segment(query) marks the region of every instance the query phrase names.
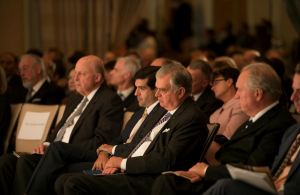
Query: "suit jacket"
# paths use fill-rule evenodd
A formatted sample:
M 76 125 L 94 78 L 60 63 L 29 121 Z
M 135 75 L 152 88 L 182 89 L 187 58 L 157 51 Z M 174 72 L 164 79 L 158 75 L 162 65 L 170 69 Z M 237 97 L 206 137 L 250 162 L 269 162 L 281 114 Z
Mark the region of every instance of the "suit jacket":
M 245 128 L 248 122 L 247 121 L 239 127 L 228 142 L 224 144 L 216 154 L 216 159 L 222 164 L 217 166 L 208 166 L 205 176 L 205 182 L 212 183 L 219 179 L 224 178 L 229 178 L 230 175 L 226 168 L 225 163 L 240 163 L 248 165 L 257 166 L 271 166 L 274 159 L 278 151 L 280 144 L 282 136 L 286 129 L 293 124 L 295 124 L 295 121 L 289 112 L 278 104 L 277 104 L 246 129 Z
M 70 136 L 69 143 L 76 145 L 83 148 L 95 151 L 101 144 L 107 143 L 111 141 L 119 135 L 121 131 L 123 120 L 123 109 L 122 102 L 119 96 L 115 93 L 107 89 L 105 86 L 101 85 L 81 115 L 74 127 Z M 47 137 L 46 142 L 53 142 L 56 137 L 58 132 L 72 113 L 77 106 L 82 100 L 84 96 L 77 94 L 72 98 L 66 106 L 63 116 L 61 120 L 57 125 L 52 133 Z
M 288 129 L 286 131 L 282 139 L 280 148 L 278 154 L 275 159 L 271 169 L 272 175 L 276 175 L 275 174 L 285 157 L 292 144 L 295 140 L 297 136 L 300 132 L 300 123 L 299 123 L 292 126 Z M 286 181 L 284 185 L 285 189 L 283 194 L 288 195 L 300 194 L 300 153 L 299 151 L 294 161 L 286 179 Z
M 131 132 L 135 126 L 138 121 L 139 121 L 143 114 L 145 109 L 144 107 L 139 109 L 137 112 L 135 112 L 127 123 L 124 130 L 118 138 L 109 143 L 109 145 L 118 145 L 116 146 L 114 155 L 119 157 L 122 153 L 130 148 L 132 148 L 140 137 L 143 130 L 146 125 L 151 117 L 155 114 L 155 115 L 159 115 L 161 118 L 167 111 L 163 108 L 161 107 L 159 103 L 152 109 L 152 110 L 140 126 L 138 130 L 132 140 L 131 143 L 124 144 L 122 143 L 127 143 L 126 142 L 129 137 Z
M 143 156 L 128 158 L 126 165 L 126 174 L 150 174 L 153 176 L 157 174 L 161 174 L 161 172 L 171 170 L 187 170 L 199 160 L 202 148 L 208 134 L 208 131 L 204 114 L 200 110 L 196 105 L 198 105 L 189 96 L 179 107 L 175 113 L 171 117 L 162 128 L 148 147 Z M 154 116 L 150 119 L 143 132 L 143 137 L 154 127 L 161 117 Z M 127 158 L 132 149 L 126 151 L 121 155 L 123 158 Z
M 4 95 L 0 95 L 0 142 L 1 140 L 0 148 L 0 156 L 3 154 L 4 144 L 5 139 L 10 122 L 11 118 L 11 108 L 8 99 Z
M 210 116 L 218 109 L 223 105 L 223 103 L 222 101 L 215 98 L 215 94 L 214 93 L 211 89 L 211 86 L 207 86 L 207 87 L 203 92 L 200 97 L 196 101 L 200 109 L 201 109 L 205 116 L 207 121 L 208 124 L 209 122 Z
M 124 110 L 125 111 L 135 112 L 140 108 L 139 105 L 137 98 L 134 94 L 135 94 L 135 90 L 133 90 L 129 95 L 123 102 Z
M 48 83 L 50 82 L 45 81 L 43 85 L 41 87 L 34 95 L 28 102 L 26 102 L 26 97 L 28 90 L 26 89 L 20 95 L 20 99 L 18 103 L 29 103 L 35 104 L 50 105 L 60 104 L 61 101 L 65 96 L 64 90 L 60 87 L 53 83 Z
M 230 100 L 220 108 L 213 113 L 210 118 L 210 123 L 219 123 L 220 127 L 217 134 L 221 134 L 225 136 L 230 139 L 234 133 L 245 121 L 249 120 L 249 116 L 247 115 L 242 111 L 237 99 L 233 98 Z

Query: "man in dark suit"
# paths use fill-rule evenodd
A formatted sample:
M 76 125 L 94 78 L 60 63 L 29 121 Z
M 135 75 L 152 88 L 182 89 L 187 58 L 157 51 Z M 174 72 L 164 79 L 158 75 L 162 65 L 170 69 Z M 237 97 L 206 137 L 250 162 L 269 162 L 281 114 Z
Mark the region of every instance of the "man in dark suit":
M 212 69 L 208 63 L 202 60 L 199 60 L 194 62 L 187 67 L 187 70 L 191 73 L 193 80 L 192 93 L 191 93 L 194 99 L 197 103 L 199 107 L 205 115 L 207 120 L 207 123 L 209 123 L 209 119 L 212 114 L 223 105 L 222 101 L 215 98 L 215 93 L 211 90 L 211 86 L 209 84 L 211 79 Z
M 115 63 L 114 69 L 110 72 L 111 78 L 111 84 L 117 87 L 117 93 L 121 98 L 123 100 L 124 110 L 134 112 L 138 110 L 139 108 L 138 102 L 134 94 L 135 92 L 134 84 L 133 79 L 135 74 L 141 67 L 140 63 L 135 59 L 130 57 L 124 57 L 118 59 L 116 65 Z
M 46 76 L 45 68 L 42 61 L 38 56 L 31 54 L 27 54 L 22 56 L 19 64 L 20 75 L 23 83 L 23 85 L 26 89 L 24 92 L 24 90 L 19 93 L 19 98 L 17 103 L 27 103 L 40 104 L 47 105 L 60 104 L 61 101 L 65 96 L 63 89 L 54 84 L 47 81 Z
M 288 127 L 295 123 L 295 121 L 287 110 L 284 109 L 280 106 L 278 101 L 282 92 L 280 79 L 276 73 L 269 65 L 263 64 L 255 64 L 245 67 L 240 75 L 236 84 L 237 88 L 236 98 L 239 99 L 239 103 L 243 112 L 250 116 L 250 120 L 240 126 L 233 135 L 231 139 L 222 146 L 215 156 L 220 165 L 208 165 L 204 163 L 198 163 L 187 171 L 182 171 L 178 173 L 189 177 L 192 181 L 171 175 L 164 175 L 158 178 L 154 183 L 152 194 L 181 194 L 196 193 L 200 194 L 205 191 L 206 187 L 209 187 L 219 179 L 226 178 L 231 178 L 225 164 L 230 163 L 241 163 L 256 166 L 271 166 L 279 147 L 282 136 L 286 129 Z
M 295 143 L 298 138 L 299 141 L 300 131 L 300 123 L 294 125 L 287 129 L 282 139 L 279 151 L 272 165 L 271 172 L 275 179 L 274 184 L 279 194 L 292 195 L 300 194 L 300 159 L 299 146 L 295 147 L 294 153 L 290 153 L 290 147 Z M 240 181 L 227 178 L 228 179 L 221 179 L 206 192 L 204 193 L 207 195 L 232 195 L 243 194 L 248 195 L 252 194 L 259 195 L 269 195 L 270 193 L 264 191 L 253 186 Z M 292 102 L 293 101 L 296 108 L 297 112 L 300 112 L 300 66 L 297 66 L 293 81 L 293 87 L 294 91 L 291 97 Z M 291 157 L 287 162 L 287 166 L 283 167 L 282 172 L 277 172 L 289 152 Z
M 103 172 L 108 176 L 96 177 L 92 175 L 75 174 L 67 175 L 62 175 L 56 182 L 56 192 L 59 194 L 119 194 L 121 190 L 123 194 L 150 194 L 152 184 L 157 176 L 165 171 L 186 170 L 188 167 L 199 159 L 201 150 L 208 133 L 204 115 L 197 106 L 190 96 L 192 84 L 192 78 L 189 72 L 181 65 L 176 63 L 172 63 L 161 68 L 157 73 L 156 78 L 157 78 L 156 85 L 157 90 L 156 94 L 161 106 L 165 108 L 168 112 L 161 118 L 153 120 L 156 116 L 150 119 L 143 132 L 143 137 L 134 148 L 126 151 L 119 157 L 112 157 L 107 163 Z M 127 174 L 115 175 L 109 175 L 118 171 L 125 172 Z
M 54 193 L 54 184 L 57 177 L 66 172 L 82 172 L 82 170 L 103 170 L 103 168 L 109 159 L 109 153 L 119 157 L 123 150 L 136 146 L 132 144 L 138 140 L 142 133 L 143 128 L 154 114 L 158 117 L 162 117 L 166 112 L 166 110 L 160 107 L 155 94 L 156 90 L 155 83 L 156 80 L 155 75 L 159 67 L 150 67 L 150 66 L 138 71 L 135 76 L 135 80 L 136 90 L 135 94 L 139 102 L 139 104 L 142 108 L 135 113 L 128 122 L 123 132 L 119 137 L 108 144 L 103 144 L 95 151 L 87 151 L 83 148 L 79 148 L 73 145 L 58 143 L 53 143 L 51 147 L 45 152 L 45 156 L 40 161 L 32 176 L 30 183 L 26 191 L 27 194 L 51 194 L 50 192 Z M 97 159 L 97 152 L 99 154 Z M 56 159 L 54 160 L 50 160 L 48 159 Z
M 113 92 L 107 89 L 102 84 L 104 80 L 104 68 L 101 59 L 95 56 L 87 56 L 80 59 L 76 65 L 75 69 L 76 73 L 74 78 L 78 95 L 74 96 L 67 105 L 63 116 L 61 120 L 57 125 L 54 130 L 47 138 L 44 143 L 38 146 L 33 152 L 41 155 L 22 155 L 19 159 L 11 154 L 3 155 L 0 159 L 0 186 L 1 194 L 10 194 L 12 189 L 12 194 L 24 194 L 34 169 L 44 153 L 44 151 L 54 143 L 63 142 L 88 150 L 95 151 L 99 145 L 109 142 L 119 135 L 122 125 L 123 108 L 121 99 Z

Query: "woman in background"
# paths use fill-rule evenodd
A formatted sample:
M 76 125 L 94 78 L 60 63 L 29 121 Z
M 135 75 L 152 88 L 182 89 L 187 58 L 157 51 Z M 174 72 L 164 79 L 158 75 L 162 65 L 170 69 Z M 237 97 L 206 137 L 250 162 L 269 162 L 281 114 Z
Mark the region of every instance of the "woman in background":
M 75 78 L 75 69 L 71 69 L 69 73 L 68 82 L 68 90 L 67 95 L 63 100 L 62 98 L 61 104 L 67 104 L 71 98 L 73 96 L 77 93 L 75 83 L 74 76 Z

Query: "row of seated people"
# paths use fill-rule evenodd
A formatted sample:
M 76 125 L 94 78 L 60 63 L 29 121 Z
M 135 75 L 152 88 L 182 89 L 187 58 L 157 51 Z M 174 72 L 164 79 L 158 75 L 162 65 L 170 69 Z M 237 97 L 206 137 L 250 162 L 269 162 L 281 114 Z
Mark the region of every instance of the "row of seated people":
M 208 118 L 199 108 L 197 104 L 190 96 L 195 87 L 193 86 L 193 72 L 201 70 L 199 63 L 191 64 L 187 69 L 177 63 L 172 63 L 160 69 L 156 67 L 149 67 L 141 70 L 135 75 L 136 95 L 140 106 L 148 108 L 138 110 L 129 121 L 124 131 L 119 138 L 111 142 L 120 131 L 119 125 L 122 120 L 122 102 L 116 94 L 108 90 L 102 85 L 104 72 L 101 60 L 94 56 L 88 56 L 83 58 L 77 63 L 75 76 L 76 88 L 79 94 L 68 104 L 62 120 L 56 127 L 53 133 L 49 135 L 45 143 L 37 147 L 33 152 L 42 155 L 25 155 L 18 159 L 10 154 L 1 157 L 1 188 L 4 194 L 9 194 L 12 190 L 14 194 L 49 194 L 54 193 L 54 182 L 57 193 L 70 194 L 75 190 L 79 193 L 115 193 L 114 189 L 121 189 L 129 194 L 151 193 L 151 186 L 161 172 L 171 170 L 187 170 L 198 161 L 201 154 L 201 149 L 208 133 L 206 125 Z M 277 153 L 282 135 L 287 127 L 291 126 L 295 122 L 289 113 L 278 104 L 278 100 L 281 94 L 281 81 L 270 66 L 263 64 L 253 64 L 244 69 L 239 77 L 238 71 L 228 68 L 214 73 L 213 89 L 217 98 L 223 101 L 224 105 L 210 117 L 210 121 L 217 122 L 225 116 L 232 115 L 233 120 L 229 119 L 221 125 L 223 134 L 232 139 L 222 145 L 216 156 L 225 155 L 217 160 L 223 164 L 229 161 L 269 166 Z M 61 174 L 67 172 L 79 172 L 85 169 L 98 169 L 103 170 L 103 174 L 111 174 L 118 171 L 127 173 L 125 175 L 97 178 L 78 174 Z M 207 170 L 223 171 L 224 167 L 211 165 Z M 251 117 L 252 124 L 244 131 L 249 118 L 245 114 Z M 231 102 L 234 95 L 240 102 Z M 204 83 L 207 88 L 209 76 Z M 85 186 L 86 181 L 89 185 L 88 190 Z M 109 153 L 115 155 L 109 159 Z M 235 84 L 238 89 L 236 94 Z M 236 132 L 232 129 L 236 127 Z

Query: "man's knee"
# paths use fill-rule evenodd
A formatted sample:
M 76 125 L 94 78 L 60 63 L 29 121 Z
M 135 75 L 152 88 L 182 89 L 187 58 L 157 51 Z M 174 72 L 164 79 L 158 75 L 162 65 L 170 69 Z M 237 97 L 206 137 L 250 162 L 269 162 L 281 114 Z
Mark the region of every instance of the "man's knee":
M 64 190 L 64 186 L 66 182 L 70 177 L 74 175 L 73 173 L 66 173 L 68 174 L 63 174 L 56 179 L 55 186 L 55 190 L 57 194 L 63 194 Z
M 2 170 L 4 168 L 8 168 L 10 169 L 15 168 L 16 164 L 17 164 L 18 158 L 12 154 L 5 154 L 1 156 L 0 159 L 0 169 Z

